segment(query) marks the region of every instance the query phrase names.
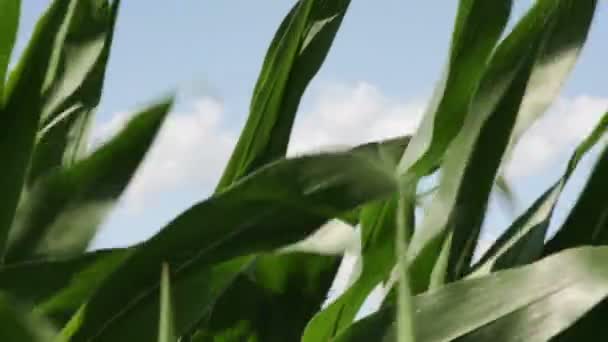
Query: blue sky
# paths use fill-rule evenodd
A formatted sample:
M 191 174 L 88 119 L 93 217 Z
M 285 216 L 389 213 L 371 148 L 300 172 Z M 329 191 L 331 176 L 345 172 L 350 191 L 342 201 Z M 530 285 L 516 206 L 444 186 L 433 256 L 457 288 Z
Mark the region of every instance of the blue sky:
M 251 93 L 267 47 L 278 25 L 294 1 L 179 0 L 147 0 L 143 1 L 123 1 L 107 76 L 103 99 L 98 112 L 96 136 L 102 139 L 116 130 L 131 111 L 163 95 L 178 90 L 179 101 L 155 147 L 132 187 L 108 221 L 93 246 L 104 247 L 129 244 L 149 236 L 182 210 L 207 196 L 227 157 L 246 115 Z M 354 0 L 327 60 L 305 95 L 294 133 L 294 151 L 305 150 L 327 144 L 350 144 L 413 130 L 445 60 L 457 1 L 446 1 Z M 516 150 L 515 161 L 527 167 L 512 171 L 521 209 L 558 177 L 569 151 L 608 106 L 608 78 L 597 70 L 603 70 L 608 59 L 608 48 L 600 39 L 608 30 L 608 17 L 598 14 L 587 45 L 556 106 L 546 120 L 535 127 L 528 138 L 529 147 Z M 18 50 L 23 48 L 37 18 L 48 2 L 39 0 L 23 0 L 22 24 L 18 40 Z M 508 219 L 493 203 L 494 213 L 488 221 L 493 235 Z M 583 178 L 578 176 L 569 188 L 563 207 L 568 207 Z M 531 1 L 517 0 L 514 18 L 522 14 Z M 581 168 L 581 175 L 589 171 L 590 159 Z

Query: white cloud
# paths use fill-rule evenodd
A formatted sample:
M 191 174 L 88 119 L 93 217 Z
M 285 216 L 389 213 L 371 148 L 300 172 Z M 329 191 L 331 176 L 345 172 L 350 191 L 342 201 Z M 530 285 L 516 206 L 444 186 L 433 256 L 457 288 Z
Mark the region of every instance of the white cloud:
M 224 109 L 222 103 L 216 99 L 209 97 L 205 97 L 193 103 L 190 110 L 183 112 L 172 113 L 167 119 L 150 151 L 127 190 L 125 201 L 128 206 L 141 207 L 143 200 L 150 196 L 158 196 L 164 191 L 178 189 L 185 186 L 199 188 L 205 193 L 210 191 L 219 177 L 224 165 L 226 164 L 235 140 L 234 134 L 223 128 L 221 120 Z M 119 112 L 95 130 L 94 140 L 104 140 L 119 130 L 130 116 L 129 112 Z
M 412 133 L 419 123 L 424 107 L 424 103 L 418 100 L 407 102 L 385 96 L 380 89 L 366 82 L 358 82 L 352 85 L 338 84 L 323 85 L 319 90 L 311 110 L 303 112 L 296 122 L 289 151 L 293 154 L 319 149 L 323 147 L 341 145 L 351 146 L 371 141 Z
M 237 137 L 239 133 L 226 128 L 231 123 L 227 122 L 222 102 L 212 97 L 204 97 L 194 102 L 190 109 L 172 114 L 168 117 L 155 143 L 128 190 L 123 203 L 130 207 L 138 208 L 152 196 L 159 196 L 165 191 L 173 191 L 185 187 L 197 187 L 204 193 L 210 192 L 227 162 Z M 336 84 L 321 86 L 313 97 L 310 109 L 299 114 L 295 124 L 293 136 L 289 151 L 291 155 L 337 145 L 353 145 L 378 139 L 411 133 L 415 128 L 420 118 L 423 107 L 421 102 L 408 103 L 395 100 L 386 96 L 376 87 L 364 82 L 359 82 L 352 85 Z M 93 134 L 93 140 L 96 145 L 117 132 L 131 115 L 127 110 L 116 114 L 96 128 Z
M 515 149 L 513 157 L 506 170 L 507 176 L 514 179 L 537 175 L 561 158 L 566 154 L 570 154 L 578 143 L 588 135 L 608 108 L 608 99 L 584 95 L 560 99 L 549 112 L 538 120 L 522 137 Z

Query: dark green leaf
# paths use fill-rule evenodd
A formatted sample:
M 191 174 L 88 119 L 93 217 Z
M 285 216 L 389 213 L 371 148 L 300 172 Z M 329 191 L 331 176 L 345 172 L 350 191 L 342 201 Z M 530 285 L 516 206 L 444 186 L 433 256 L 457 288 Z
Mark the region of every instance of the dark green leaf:
M 64 19 L 73 9 L 76 0 L 54 0 L 36 26 L 33 36 L 23 56 L 12 73 L 5 91 L 4 98 L 5 107 L 1 113 L 2 124 L 0 128 L 0 158 L 2 158 L 3 172 L 0 182 L 0 235 L 0 256 L 4 256 L 8 232 L 14 218 L 15 210 L 19 201 L 38 127 L 42 105 L 42 93 L 48 66 L 53 53 L 54 41 L 61 36 Z
M 393 196 L 393 198 L 364 206 L 361 211 L 361 250 L 362 264 L 361 273 L 351 286 L 338 298 L 313 318 L 307 326 L 302 338 L 302 342 L 326 341 L 351 324 L 364 301 L 375 287 L 380 283 L 387 280 L 395 263 L 395 245 L 394 238 L 396 234 L 395 226 L 396 218 L 397 196 Z M 409 139 L 405 138 L 398 140 L 392 140 L 378 146 L 379 151 L 386 159 L 389 167 L 395 167 Z
M 318 71 L 328 52 L 350 2 L 350 0 L 300 0 L 294 7 L 279 28 L 270 46 L 259 78 L 253 94 L 248 120 L 217 188 L 221 190 L 264 164 L 284 156 L 287 149 L 292 126 L 301 97 L 310 81 Z
M 3 91 L 6 73 L 16 38 L 19 23 L 21 0 L 0 0 L 0 112 L 3 105 Z
M 68 168 L 57 170 L 43 179 L 28 193 L 10 236 L 6 259 L 12 261 L 27 259 L 32 256 L 60 255 L 64 256 L 83 252 L 94 235 L 107 210 L 119 197 L 129 182 L 152 143 L 164 120 L 172 104 L 170 100 L 152 106 L 136 115 L 118 135 L 91 155 Z
M 63 332 L 63 338 L 73 341 L 118 341 L 147 340 L 154 339 L 148 326 L 151 317 L 156 317 L 158 310 L 158 293 L 154 289 L 158 284 L 157 270 L 161 262 L 167 262 L 174 271 L 173 282 L 176 312 L 180 313 L 175 331 L 180 335 L 187 331 L 202 317 L 219 294 L 239 273 L 249 259 L 232 261 L 227 264 L 217 264 L 237 257 L 267 251 L 298 241 L 310 234 L 328 219 L 366 202 L 390 195 L 396 189 L 392 170 L 386 168 L 377 153 L 371 149 L 355 149 L 355 151 L 304 157 L 272 163 L 208 200 L 196 205 L 178 217 L 157 235 L 140 246 L 118 270 L 114 272 L 90 300 L 70 322 Z

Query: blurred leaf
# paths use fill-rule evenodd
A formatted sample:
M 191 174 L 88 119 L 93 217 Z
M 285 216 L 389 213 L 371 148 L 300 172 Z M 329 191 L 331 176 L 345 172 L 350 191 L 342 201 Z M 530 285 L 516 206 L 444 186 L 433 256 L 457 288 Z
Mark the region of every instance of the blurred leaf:
M 32 185 L 40 177 L 57 168 L 70 166 L 84 155 L 87 145 L 87 133 L 93 113 L 100 99 L 104 81 L 105 71 L 111 47 L 114 26 L 120 1 L 114 1 L 110 9 L 107 1 L 85 0 L 77 3 L 74 13 L 69 19 L 68 30 L 64 41 L 58 42 L 55 48 L 58 54 L 56 66 L 50 72 L 48 89 L 44 93 L 41 122 L 37 141 L 34 151 L 28 176 L 28 185 Z
M 53 53 L 54 42 L 63 31 L 61 27 L 65 17 L 71 12 L 76 1 L 64 0 L 54 0 L 37 24 L 30 42 L 16 68 L 12 73 L 4 93 L 4 108 L 1 113 L 2 117 L 2 124 L 0 128 L 0 158 L 2 158 L 3 174 L 0 178 L 0 231 L 0 258 L 4 256 L 7 236 L 14 217 L 15 211 L 20 197 L 36 135 L 42 106 L 42 92 L 49 62 Z
M 473 276 L 483 275 L 495 270 L 509 268 L 533 262 L 541 256 L 544 247 L 546 233 L 555 207 L 560 195 L 579 162 L 589 150 L 593 148 L 606 134 L 608 127 L 608 113 L 606 113 L 590 135 L 578 146 L 570 160 L 563 176 L 540 197 L 532 205 L 529 209 L 512 224 L 488 250 L 474 267 Z M 582 229 L 586 229 L 587 225 L 577 223 L 574 235 L 578 235 Z M 596 213 L 601 213 L 602 210 L 585 213 L 595 217 Z M 601 194 L 603 188 L 594 186 Z M 575 241 L 576 237 L 572 237 L 571 241 Z
M 318 71 L 328 52 L 350 2 L 350 0 L 302 0 L 297 2 L 279 28 L 270 46 L 254 91 L 248 119 L 229 162 L 217 187 L 219 192 L 237 180 L 269 162 L 283 157 L 287 149 L 292 126 L 301 97 L 310 81 Z
M 170 273 L 168 264 L 163 264 L 162 268 L 161 281 L 160 285 L 161 289 L 160 302 L 160 314 L 158 338 L 158 342 L 177 342 L 178 340 L 174 332 L 174 318 L 170 280 Z
M 63 330 L 62 337 L 71 341 L 126 341 L 155 339 L 147 324 L 158 314 L 158 293 L 149 289 L 159 285 L 156 271 L 161 262 L 167 262 L 175 272 L 173 279 L 175 311 L 180 313 L 175 332 L 180 335 L 189 330 L 202 317 L 216 298 L 243 268 L 251 258 L 237 259 L 233 258 L 271 250 L 298 241 L 310 234 L 326 220 L 366 202 L 390 195 L 395 188 L 392 170 L 386 169 L 378 155 L 372 149 L 356 149 L 351 152 L 318 155 L 280 161 L 268 165 L 217 195 L 196 205 L 178 217 L 154 237 L 141 245 L 104 284 Z M 225 264 L 218 264 L 228 260 L 234 260 Z
M 55 322 L 63 324 L 93 292 L 101 283 L 128 255 L 128 249 L 115 249 L 104 251 L 92 252 L 76 258 L 61 260 L 40 260 L 0 266 L 0 290 L 26 303 L 30 303 L 39 312 L 46 315 Z
M 135 116 L 118 135 L 91 155 L 68 168 L 57 170 L 40 181 L 25 198 L 23 208 L 11 233 L 6 257 L 7 261 L 16 261 L 38 256 L 57 255 L 66 256 L 83 252 L 94 235 L 104 215 L 122 193 L 134 174 L 152 143 L 164 120 L 172 104 L 172 99 L 149 107 Z
M 528 82 L 537 53 L 559 12 L 566 10 L 565 1 L 539 0 L 501 44 L 493 55 L 479 88 L 472 101 L 470 109 L 462 130 L 450 146 L 442 170 L 442 177 L 439 189 L 425 215 L 419 234 L 415 234 L 409 252 L 414 293 L 424 291 L 429 285 L 433 286 L 458 279 L 468 271 L 476 245 L 491 189 L 502 157 L 510 138 L 510 134 L 523 98 L 527 89 Z
M 383 281 L 387 280 L 395 263 L 395 230 L 397 199 L 396 195 L 390 199 L 366 205 L 361 209 L 361 250 L 362 264 L 361 273 L 351 286 L 338 298 L 323 310 L 316 314 L 308 324 L 302 338 L 303 342 L 325 341 L 336 335 L 340 331 L 352 323 L 365 300 L 374 288 Z M 405 138 L 390 140 L 377 146 L 379 154 L 384 157 L 389 168 L 395 168 L 410 138 Z
M 10 60 L 16 37 L 19 24 L 21 1 L 19 0 L 0 0 L 0 113 L 3 106 L 3 91 L 6 73 Z
M 590 247 L 569 250 L 523 267 L 494 273 L 478 278 L 461 280 L 415 297 L 415 323 L 417 340 L 426 342 L 443 341 L 511 341 L 544 342 L 568 328 L 608 296 L 608 273 L 604 265 L 608 259 L 608 247 L 594 248 Z M 394 308 L 388 307 L 354 325 L 335 341 L 363 341 L 360 336 L 373 328 L 378 336 L 385 336 L 384 341 L 394 341 Z
M 41 317 L 32 314 L 28 314 L 16 307 L 16 305 L 4 295 L 0 293 L 0 341 L 4 341 L 9 342 L 13 341 L 18 342 L 51 342 L 55 333 L 50 324 Z
M 477 89 L 489 58 L 511 14 L 512 0 L 503 0 L 490 2 L 482 0 L 460 0 L 453 33 L 449 59 L 443 78 L 436 88 L 419 128 L 405 152 L 400 164 L 400 173 L 409 175 L 415 181 L 428 173 L 441 161 L 448 146 L 461 129 L 468 112 L 469 105 Z

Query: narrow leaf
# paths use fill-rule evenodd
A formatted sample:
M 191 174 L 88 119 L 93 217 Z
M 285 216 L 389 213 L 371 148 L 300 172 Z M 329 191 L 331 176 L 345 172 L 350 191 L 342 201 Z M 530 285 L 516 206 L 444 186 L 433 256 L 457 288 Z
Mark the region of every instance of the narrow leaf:
M 172 299 L 170 284 L 170 273 L 168 264 L 163 264 L 162 269 L 161 277 L 160 312 L 159 329 L 158 338 L 158 342 L 177 342 L 178 340 L 174 332 L 174 319 Z
M 276 33 L 267 54 L 261 73 L 254 90 L 249 117 L 229 162 L 216 189 L 221 190 L 263 165 L 284 156 L 286 152 L 291 131 L 300 99 L 308 84 L 318 71 L 328 53 L 335 36 L 351 0 L 328 1 L 324 0 L 302 0 L 297 2 Z

